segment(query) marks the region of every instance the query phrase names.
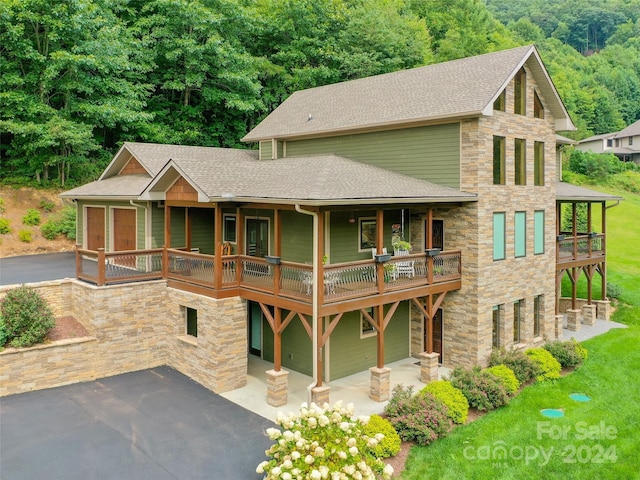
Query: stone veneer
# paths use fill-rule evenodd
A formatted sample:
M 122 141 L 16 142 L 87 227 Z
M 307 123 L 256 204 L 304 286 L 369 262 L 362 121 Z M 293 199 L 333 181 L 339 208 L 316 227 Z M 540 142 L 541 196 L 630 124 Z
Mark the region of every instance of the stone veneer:
M 164 281 L 134 283 L 103 287 L 98 287 L 74 280 L 30 284 L 49 302 L 56 316 L 72 315 L 90 331 L 90 337 L 60 341 L 25 349 L 8 348 L 0 352 L 0 396 L 82 382 L 162 365 L 170 366 L 216 392 L 221 392 L 240 387 L 246 383 L 246 318 L 244 302 L 237 297 L 221 300 L 169 289 Z M 185 305 L 198 310 L 198 339 L 185 337 Z M 0 288 L 1 296 L 9 287 Z
M 462 255 L 462 289 L 448 293 L 443 305 L 443 365 L 448 366 L 462 366 L 485 365 L 492 349 L 492 311 L 494 306 L 501 306 L 502 318 L 500 346 L 526 348 L 556 337 L 555 301 L 555 252 L 556 214 L 555 191 L 556 177 L 554 120 L 549 109 L 545 107 L 545 119 L 533 117 L 533 96 L 537 87 L 529 69 L 525 66 L 527 74 L 527 115 L 513 115 L 514 96 L 513 81 L 506 88 L 506 112 L 494 111 L 493 115 L 461 121 L 461 190 L 478 194 L 478 201 L 460 206 L 433 210 L 433 219 L 444 219 L 445 250 L 461 249 Z M 493 185 L 493 135 L 504 136 L 506 140 L 505 185 Z M 493 212 L 504 212 L 506 221 L 506 259 L 493 261 Z M 526 256 L 516 258 L 514 252 L 514 213 L 526 211 Z M 514 141 L 517 137 L 526 140 L 526 185 L 515 185 Z M 543 254 L 533 255 L 534 211 L 545 211 L 545 249 Z M 423 350 L 423 319 L 418 309 L 412 308 L 411 330 L 412 334 L 411 351 L 415 357 Z M 544 142 L 545 161 L 544 186 L 534 186 L 534 144 Z M 516 344 L 513 339 L 514 303 L 522 299 L 521 341 Z M 534 299 L 541 295 L 542 315 L 540 336 L 534 337 L 533 328 Z M 422 244 L 421 221 L 412 228 L 412 243 Z

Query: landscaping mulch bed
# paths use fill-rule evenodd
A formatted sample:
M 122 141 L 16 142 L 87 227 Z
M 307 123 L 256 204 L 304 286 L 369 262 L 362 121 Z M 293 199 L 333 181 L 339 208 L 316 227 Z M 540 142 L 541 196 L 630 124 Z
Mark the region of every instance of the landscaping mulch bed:
M 52 341 L 90 336 L 90 334 L 86 327 L 72 316 L 64 316 L 56 319 L 56 325 L 48 332 L 46 339 L 48 341 Z

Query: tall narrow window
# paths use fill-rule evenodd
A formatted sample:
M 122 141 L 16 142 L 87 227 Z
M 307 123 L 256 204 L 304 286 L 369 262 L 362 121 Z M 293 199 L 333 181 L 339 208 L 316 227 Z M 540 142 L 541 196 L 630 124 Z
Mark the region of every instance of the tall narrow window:
M 498 185 L 505 185 L 505 173 L 506 141 L 504 137 L 494 136 L 493 139 L 493 184 Z
M 493 307 L 492 314 L 492 344 L 493 348 L 500 348 L 500 333 L 501 313 L 502 307 L 499 305 Z
M 539 337 L 541 334 L 541 323 L 543 307 L 543 295 L 539 295 L 534 298 L 534 337 Z
M 198 337 L 197 319 L 198 315 L 197 314 L 197 310 L 192 308 L 186 307 L 186 334 L 193 337 Z
M 223 219 L 223 239 L 225 242 L 236 243 L 236 215 L 224 214 Z
M 513 320 L 514 336 L 513 338 L 515 343 L 520 343 L 521 339 L 521 320 L 522 306 L 523 300 L 519 300 L 514 303 L 514 318 Z
M 493 214 L 493 260 L 502 260 L 506 258 L 506 242 L 505 219 L 505 212 L 498 212 Z
M 545 175 L 545 155 L 544 148 L 545 144 L 542 142 L 534 142 L 534 186 L 545 186 L 545 181 L 544 177 Z
M 534 254 L 543 254 L 545 250 L 545 243 L 544 239 L 545 235 L 545 213 L 542 209 L 541 211 L 534 211 Z
M 534 92 L 534 117 L 536 118 L 543 119 L 544 117 L 544 108 L 541 100 L 537 92 Z
M 515 185 L 526 185 L 526 141 L 523 139 L 515 139 Z
M 515 257 L 522 257 L 526 256 L 526 212 L 515 212 L 514 221 L 514 239 Z
M 514 114 L 525 115 L 526 113 L 526 73 L 523 67 L 516 75 L 514 79 Z
M 506 90 L 503 90 L 494 102 L 493 107 L 493 109 L 498 111 L 502 111 L 504 112 L 506 108 Z

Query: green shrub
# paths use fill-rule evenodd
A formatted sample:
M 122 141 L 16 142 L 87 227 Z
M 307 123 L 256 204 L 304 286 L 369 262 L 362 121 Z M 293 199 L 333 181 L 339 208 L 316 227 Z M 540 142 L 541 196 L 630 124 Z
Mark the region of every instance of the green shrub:
M 39 225 L 41 222 L 41 218 L 40 213 L 38 210 L 34 209 L 29 209 L 28 208 L 27 213 L 24 217 L 23 215 L 22 221 L 24 225 L 32 226 Z
M 332 407 L 321 408 L 314 404 L 310 406 L 303 404 L 299 413 L 286 415 L 279 413 L 276 418 L 276 423 L 282 428 L 267 428 L 266 433 L 274 443 L 266 452 L 269 459 L 259 464 L 255 471 L 268 480 L 302 478 L 378 478 L 376 474 L 386 479 L 390 478 L 394 469 L 369 453 L 368 448 L 383 438 L 379 433 L 370 438 L 364 432 L 364 427 L 368 421 L 367 417 L 355 417 L 352 406 L 344 407 L 339 403 Z
M 453 386 L 449 380 L 438 380 L 430 383 L 421 390 L 421 393 L 429 393 L 444 403 L 448 410 L 448 416 L 454 423 L 461 424 L 465 423 L 468 415 L 469 405 L 468 401 L 462 392 Z
M 0 302 L 0 321 L 4 324 L 5 334 L 5 343 L 13 347 L 26 347 L 43 341 L 49 331 L 55 324 L 55 319 L 52 311 L 48 304 L 38 292 L 30 287 L 21 286 L 7 291 L 5 296 Z
M 375 458 L 386 458 L 394 456 L 400 451 L 401 445 L 401 439 L 394 427 L 388 420 L 374 414 L 370 416 L 369 421 L 364 427 L 364 432 L 368 437 L 373 438 L 378 434 L 385 435 L 375 446 L 368 448 Z
M 556 340 L 556 341 L 546 343 L 543 348 L 552 354 L 552 355 L 560 364 L 563 368 L 572 367 L 576 367 L 582 364 L 587 357 L 587 350 L 578 342 L 573 338 L 568 341 L 564 342 Z
M 454 425 L 448 416 L 447 407 L 439 400 L 429 393 L 421 395 L 413 395 L 413 386 L 396 385 L 393 390 L 392 396 L 384 410 L 385 414 L 403 440 L 408 441 L 413 441 L 420 445 L 427 445 L 448 433 Z
M 507 404 L 509 400 L 509 396 L 505 388 L 500 379 L 489 373 L 480 371 L 482 370 L 478 367 L 471 369 L 464 369 L 457 366 L 451 374 L 451 381 L 452 385 L 460 390 L 468 400 L 469 406 L 477 409 L 486 411 L 494 409 Z
M 610 298 L 617 299 L 621 296 L 623 292 L 621 287 L 618 285 L 607 281 L 606 285 L 607 297 Z
M 538 381 L 551 380 L 560 378 L 561 366 L 559 362 L 554 358 L 552 354 L 543 348 L 532 348 L 524 353 L 535 362 L 540 369 L 540 374 L 536 377 Z
M 20 242 L 29 243 L 33 240 L 32 236 L 32 232 L 29 230 L 20 230 L 18 233 Z
M 10 223 L 8 219 L 2 218 L 0 218 L 0 234 L 6 234 L 11 233 Z
M 54 221 L 50 220 L 43 224 L 40 229 L 42 234 L 45 239 L 50 240 L 54 240 L 60 235 L 60 231 L 58 225 Z
M 46 229 L 44 225 L 43 226 L 50 236 L 56 235 L 52 238 L 46 236 L 43 229 L 43 234 L 46 238 L 51 240 L 62 234 L 71 240 L 75 240 L 76 236 L 76 211 L 74 207 L 68 206 L 63 209 L 59 215 L 50 219 L 46 224 Z
M 506 390 L 509 395 L 513 396 L 518 390 L 520 386 L 520 383 L 512 370 L 506 365 L 503 364 L 490 367 L 484 370 L 500 379 Z
M 3 198 L 0 198 L 0 213 L 3 213 L 6 209 L 5 202 Z
M 513 371 L 520 384 L 523 384 L 535 379 L 540 374 L 540 370 L 536 363 L 521 351 L 517 350 L 510 350 L 508 351 L 503 348 L 492 351 L 489 361 L 489 366 L 505 365 Z
M 55 204 L 54 203 L 44 199 L 40 201 L 40 209 L 41 209 L 46 212 L 50 212 L 54 210 L 55 206 Z

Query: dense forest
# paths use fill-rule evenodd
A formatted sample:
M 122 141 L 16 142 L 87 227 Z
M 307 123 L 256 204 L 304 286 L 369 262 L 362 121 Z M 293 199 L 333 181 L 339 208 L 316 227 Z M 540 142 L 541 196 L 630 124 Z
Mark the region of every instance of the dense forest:
M 55 0 L 0 0 L 0 179 L 6 183 L 34 183 L 67 187 L 95 178 L 124 140 L 212 146 L 240 147 L 243 135 L 295 90 L 535 43 L 579 131 L 567 135 L 577 138 L 618 130 L 640 118 L 640 0 Z

